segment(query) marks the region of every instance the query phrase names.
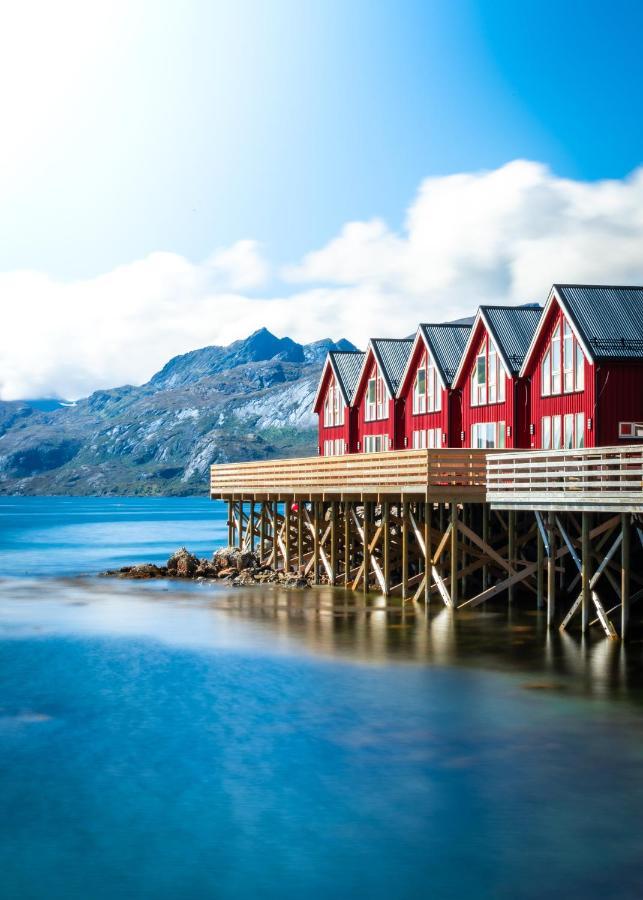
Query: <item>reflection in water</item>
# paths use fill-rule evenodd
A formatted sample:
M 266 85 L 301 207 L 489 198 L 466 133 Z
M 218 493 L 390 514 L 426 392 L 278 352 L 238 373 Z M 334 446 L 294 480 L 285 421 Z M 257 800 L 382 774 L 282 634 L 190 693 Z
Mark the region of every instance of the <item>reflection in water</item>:
M 303 644 L 307 652 L 343 657 L 369 663 L 408 662 L 442 666 L 461 666 L 508 670 L 528 675 L 534 688 L 572 690 L 595 696 L 629 696 L 633 699 L 643 699 L 643 669 L 640 643 L 634 640 L 625 645 L 606 639 L 598 630 L 588 637 L 573 633 L 547 629 L 544 612 L 520 610 L 516 605 L 508 612 L 499 605 L 495 610 L 454 613 L 436 602 L 426 609 L 422 603 L 401 603 L 378 596 L 370 596 L 366 601 L 336 589 L 319 588 L 309 592 L 291 592 L 275 589 L 267 600 L 264 591 L 239 589 L 217 597 L 215 607 L 229 616 L 260 625 L 281 643 Z
M 643 698 L 643 670 L 640 641 L 635 638 L 626 645 L 605 639 L 598 631 L 586 639 L 579 634 L 546 630 L 544 613 L 514 607 L 509 616 L 503 608 L 454 613 L 435 601 L 427 610 L 421 602 L 404 604 L 374 594 L 369 597 L 323 587 L 305 592 L 274 587 L 232 588 L 220 585 L 167 582 L 136 583 L 96 579 L 37 580 L 0 580 L 0 633 L 11 634 L 13 619 L 30 617 L 46 630 L 49 614 L 57 628 L 152 635 L 166 642 L 221 646 L 222 642 L 245 642 L 251 634 L 264 651 L 315 654 L 369 664 L 406 663 L 501 670 L 526 676 L 525 687 L 572 691 L 596 697 L 627 697 L 638 702 Z M 60 603 L 65 610 L 54 609 Z

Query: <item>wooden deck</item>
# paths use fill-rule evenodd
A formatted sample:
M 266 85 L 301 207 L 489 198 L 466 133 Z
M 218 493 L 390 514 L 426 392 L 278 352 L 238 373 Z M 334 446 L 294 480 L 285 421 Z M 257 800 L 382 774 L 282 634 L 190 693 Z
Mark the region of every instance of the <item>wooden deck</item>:
M 615 447 L 587 448 L 582 450 L 526 451 L 489 455 L 487 463 L 487 499 L 493 508 L 506 510 L 517 509 L 548 511 L 592 511 L 634 513 L 643 513 L 643 445 L 628 445 Z
M 442 502 L 481 502 L 485 501 L 487 450 L 438 449 L 391 451 L 373 454 L 356 454 L 341 456 L 315 457 L 212 465 L 210 491 L 212 499 L 241 500 L 379 500 L 389 498 L 422 498 Z

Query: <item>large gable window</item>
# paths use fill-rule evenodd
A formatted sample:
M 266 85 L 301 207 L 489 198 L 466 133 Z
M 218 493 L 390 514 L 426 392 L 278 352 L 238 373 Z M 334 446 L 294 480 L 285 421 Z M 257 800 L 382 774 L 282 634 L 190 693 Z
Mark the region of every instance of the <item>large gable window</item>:
M 339 426 L 344 424 L 344 404 L 341 392 L 335 378 L 332 378 L 327 391 L 324 403 L 324 426 L 331 427 Z
M 471 406 L 478 406 L 504 402 L 506 397 L 506 375 L 505 370 L 493 341 L 485 339 L 476 358 L 471 379 Z
M 387 418 L 388 410 L 387 393 L 383 378 L 377 369 L 368 381 L 366 394 L 365 417 L 365 421 L 373 421 Z
M 547 396 L 584 390 L 584 378 L 585 358 L 581 347 L 568 321 L 561 315 L 553 330 L 551 338 L 545 349 L 541 364 L 541 396 Z
M 422 358 L 415 378 L 413 394 L 413 414 L 421 414 L 427 412 L 441 411 L 441 384 L 436 366 L 430 354 L 425 353 Z

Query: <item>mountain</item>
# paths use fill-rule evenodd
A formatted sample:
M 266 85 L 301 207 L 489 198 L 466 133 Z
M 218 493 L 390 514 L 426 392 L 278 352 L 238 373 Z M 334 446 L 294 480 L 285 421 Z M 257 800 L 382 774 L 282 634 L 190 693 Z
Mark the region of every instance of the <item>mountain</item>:
M 316 446 L 316 419 L 311 408 L 324 359 L 329 349 L 355 349 L 350 342 L 325 339 L 304 346 L 286 337 L 278 338 L 265 328 L 227 346 L 210 346 L 173 358 L 145 384 L 98 391 L 72 405 L 20 401 L 0 402 L 0 494 L 138 495 L 142 494 L 185 495 L 206 492 L 210 463 L 313 454 Z

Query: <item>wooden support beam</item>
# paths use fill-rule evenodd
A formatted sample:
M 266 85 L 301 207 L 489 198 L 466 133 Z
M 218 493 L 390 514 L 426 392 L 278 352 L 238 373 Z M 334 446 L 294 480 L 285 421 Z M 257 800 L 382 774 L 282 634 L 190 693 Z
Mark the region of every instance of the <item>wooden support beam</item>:
M 370 515 L 369 502 L 364 500 L 363 509 L 363 526 L 361 530 L 363 557 L 362 567 L 363 589 L 364 594 L 368 594 L 370 575 L 369 557 L 370 523 Z M 360 532 L 359 523 L 357 523 L 358 533 Z
M 482 503 L 482 539 L 485 546 L 490 546 L 489 533 L 489 505 L 486 503 Z M 487 588 L 489 572 L 488 566 L 485 562 L 482 572 L 482 585 L 483 589 Z
M 402 570 L 402 599 L 406 601 L 408 594 L 409 562 L 409 543 L 408 539 L 409 535 L 409 504 L 405 499 L 402 503 Z
M 390 573 L 391 569 L 390 564 L 390 542 L 391 538 L 390 529 L 390 504 L 387 500 L 382 503 L 382 523 L 383 533 L 382 537 L 383 545 L 383 577 L 384 583 L 383 592 L 387 598 L 390 594 L 391 582 Z
M 510 510 L 508 514 L 508 561 L 511 568 L 515 571 L 516 543 L 516 510 Z M 508 603 L 511 604 L 514 598 L 514 588 L 512 584 L 508 589 L 507 595 Z
M 537 586 L 536 590 L 537 602 L 537 609 L 542 609 L 544 605 L 544 543 L 540 528 L 537 528 L 536 540 L 537 542 Z
M 587 632 L 589 625 L 589 613 L 591 598 L 591 571 L 592 559 L 590 539 L 589 535 L 590 529 L 590 524 L 589 513 L 582 511 L 581 518 L 581 629 L 583 633 Z
M 320 544 L 319 540 L 320 522 L 320 501 L 313 501 L 313 580 L 315 585 L 319 584 L 319 574 Z
M 263 563 L 265 556 L 266 534 L 266 502 L 261 500 L 260 509 L 259 532 L 259 557 L 261 562 Z
M 284 542 L 284 568 L 286 572 L 290 572 L 291 568 L 291 536 L 290 532 L 291 514 L 291 501 L 287 500 L 284 504 L 284 524 L 283 528 Z
M 297 505 L 297 563 L 298 569 L 300 572 L 304 564 L 304 530 L 303 501 L 300 500 Z
M 431 522 L 433 510 L 432 503 L 425 502 L 424 507 L 424 521 L 425 567 L 424 590 L 424 601 L 426 606 L 430 601 L 431 579 L 432 566 L 431 563 Z
M 338 502 L 332 501 L 330 505 L 330 555 L 331 583 L 333 586 L 337 584 L 338 564 L 339 525 L 338 520 Z
M 620 633 L 623 640 L 626 639 L 629 620 L 630 594 L 630 567 L 631 537 L 630 514 L 622 514 L 621 519 L 622 538 L 621 545 L 621 625 Z
M 351 568 L 352 548 L 351 530 L 350 527 L 352 504 L 347 500 L 344 504 L 344 583 L 347 588 L 348 586 Z
M 548 538 L 549 550 L 547 564 L 547 626 L 552 627 L 555 610 L 555 598 L 556 588 L 555 577 L 556 573 L 555 566 L 556 555 L 555 536 L 555 523 L 554 514 L 550 512 L 548 516 Z
M 458 606 L 459 597 L 458 596 L 458 542 L 457 540 L 459 528 L 458 517 L 458 509 L 456 503 L 451 503 L 451 537 L 450 560 L 451 558 L 450 586 L 451 604 L 454 608 Z

